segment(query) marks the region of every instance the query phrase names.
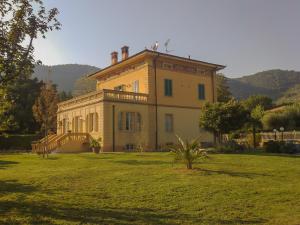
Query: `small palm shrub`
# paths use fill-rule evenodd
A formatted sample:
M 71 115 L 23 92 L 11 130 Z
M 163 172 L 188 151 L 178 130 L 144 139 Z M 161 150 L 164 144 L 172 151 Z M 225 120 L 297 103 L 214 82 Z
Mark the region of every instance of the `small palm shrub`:
M 186 166 L 187 169 L 192 169 L 193 167 L 193 163 L 198 159 L 203 157 L 207 157 L 207 152 L 199 147 L 201 147 L 201 146 L 198 138 L 193 140 L 189 141 L 188 140 L 184 141 L 178 136 L 176 135 L 178 141 L 178 145 L 170 147 L 171 152 L 173 152 L 175 156 L 174 161 L 177 162 L 183 162 Z
M 101 138 L 97 139 L 99 140 L 93 139 L 91 140 L 89 144 L 90 147 L 94 153 L 99 153 L 99 152 L 101 148 Z

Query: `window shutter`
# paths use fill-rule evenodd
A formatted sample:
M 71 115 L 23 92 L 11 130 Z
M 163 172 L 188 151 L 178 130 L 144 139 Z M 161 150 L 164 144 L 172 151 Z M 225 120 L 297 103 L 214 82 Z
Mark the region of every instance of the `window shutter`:
M 198 87 L 198 97 L 200 100 L 204 100 L 205 98 L 205 88 L 204 84 L 199 84 Z
M 118 126 L 119 130 L 123 130 L 123 112 L 119 112 L 118 115 Z

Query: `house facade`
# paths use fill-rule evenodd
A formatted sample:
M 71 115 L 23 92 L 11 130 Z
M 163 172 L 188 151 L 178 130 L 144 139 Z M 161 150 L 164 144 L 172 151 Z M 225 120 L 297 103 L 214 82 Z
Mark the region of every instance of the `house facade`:
M 162 149 L 171 144 L 176 143 L 176 134 L 184 138 L 193 138 L 200 137 L 201 142 L 213 142 L 213 135 L 199 128 L 199 115 L 202 105 L 206 102 L 216 102 L 216 84 L 215 77 L 216 71 L 224 68 L 224 66 L 152 51 L 147 49 L 129 57 L 129 48 L 125 45 L 121 50 L 121 60 L 118 60 L 118 52 L 111 53 L 111 65 L 99 71 L 88 76 L 91 79 L 97 79 L 96 91 L 59 103 L 57 115 L 57 135 L 62 135 L 68 133 L 87 133 L 96 139 L 101 138 L 102 151 L 131 151 L 141 146 L 144 150 L 152 151 Z

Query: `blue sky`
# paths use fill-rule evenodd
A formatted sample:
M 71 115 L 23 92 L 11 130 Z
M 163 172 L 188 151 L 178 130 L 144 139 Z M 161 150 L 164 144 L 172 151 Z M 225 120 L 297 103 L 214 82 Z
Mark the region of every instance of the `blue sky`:
M 60 11 L 59 19 L 63 26 L 61 31 L 50 33 L 46 40 L 39 40 L 35 41 L 36 53 L 36 58 L 42 60 L 47 65 L 74 63 L 94 65 L 102 68 L 110 64 L 110 53 L 115 50 L 119 50 L 124 45 L 130 46 L 130 55 L 149 47 L 157 40 L 160 44 L 159 51 L 164 51 L 163 43 L 170 37 L 169 49 L 175 50 L 171 53 L 185 57 L 189 55 L 193 58 L 214 63 L 222 64 L 228 66 L 223 72 L 230 77 L 237 77 L 269 69 L 279 69 L 300 70 L 300 0 L 166 0 L 55 0 L 44 0 L 47 7 L 57 7 Z

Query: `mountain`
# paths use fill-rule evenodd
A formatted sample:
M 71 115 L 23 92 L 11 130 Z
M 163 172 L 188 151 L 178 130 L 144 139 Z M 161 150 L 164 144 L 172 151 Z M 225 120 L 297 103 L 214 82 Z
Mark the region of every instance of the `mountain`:
M 278 70 L 271 70 L 260 72 L 255 74 L 232 79 L 228 78 L 228 85 L 234 97 L 241 99 L 245 99 L 251 95 L 258 94 L 265 95 L 275 100 L 283 96 L 285 92 L 294 87 L 295 85 L 300 84 L 300 72 L 286 70 L 282 70 L 276 69 Z M 299 92 L 299 88 L 293 91 Z
M 67 64 L 63 65 L 48 66 L 40 65 L 36 65 L 34 72 L 33 77 L 37 77 L 40 80 L 44 80 L 44 82 L 47 78 L 50 80 L 55 84 L 57 84 L 58 90 L 59 91 L 64 91 L 68 92 L 73 91 L 74 87 L 75 84 L 78 79 L 84 76 L 99 70 L 99 68 L 92 66 L 88 65 L 72 64 Z M 49 75 L 49 71 L 50 69 L 50 73 Z

